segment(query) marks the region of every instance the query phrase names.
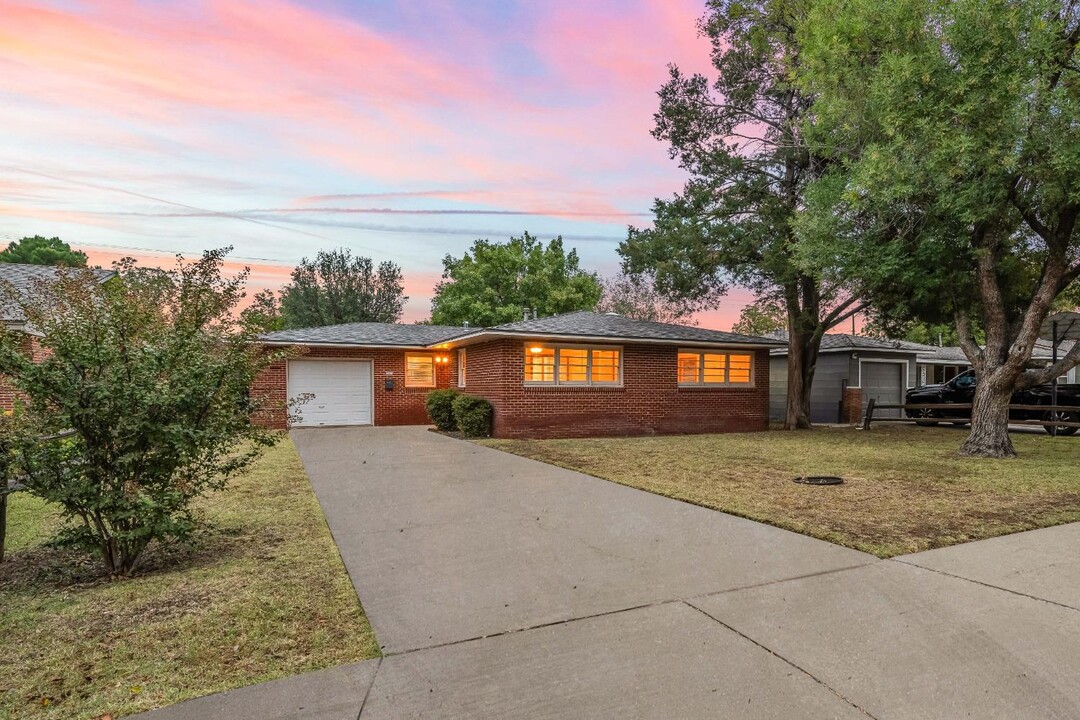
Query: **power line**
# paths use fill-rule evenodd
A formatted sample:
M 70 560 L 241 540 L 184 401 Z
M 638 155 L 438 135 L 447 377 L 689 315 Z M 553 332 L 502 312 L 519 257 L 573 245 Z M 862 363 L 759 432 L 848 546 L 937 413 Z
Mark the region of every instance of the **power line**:
M 0 166 L 5 170 L 37 176 L 60 182 L 88 187 L 100 190 L 116 192 L 168 205 L 209 214 L 215 216 L 238 220 L 298 234 L 331 242 L 335 242 L 332 238 L 291 227 L 228 212 L 211 210 L 188 204 L 169 200 L 121 188 L 68 178 L 47 173 L 11 166 Z

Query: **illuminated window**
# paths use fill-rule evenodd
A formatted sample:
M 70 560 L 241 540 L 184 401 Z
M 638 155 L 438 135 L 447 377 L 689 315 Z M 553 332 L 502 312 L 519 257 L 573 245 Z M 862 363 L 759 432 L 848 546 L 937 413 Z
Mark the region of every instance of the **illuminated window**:
M 592 349 L 591 354 L 591 383 L 619 383 L 619 366 L 620 352 L 616 350 L 608 350 Z
M 752 385 L 753 356 L 748 353 L 720 353 L 682 350 L 678 353 L 677 370 L 677 377 L 679 385 L 709 385 L 748 386 Z
M 722 354 L 715 354 L 707 353 L 703 354 L 702 373 L 702 382 L 705 384 L 721 384 L 726 383 L 727 356 Z
M 728 382 L 732 384 L 745 384 L 747 385 L 752 383 L 752 355 L 748 354 L 730 354 L 728 357 Z
M 598 348 L 528 344 L 524 348 L 525 358 L 525 382 L 531 384 L 584 385 L 618 385 L 621 381 L 621 350 L 610 348 Z
M 555 349 L 550 347 L 530 346 L 525 349 L 525 381 L 537 383 L 555 383 Z
M 560 348 L 558 351 L 559 383 L 576 383 L 583 384 L 588 381 L 589 350 L 585 349 L 573 348 Z
M 458 371 L 458 387 L 466 387 L 466 349 L 460 349 L 457 351 Z
M 411 354 L 407 353 L 405 357 L 405 387 L 435 387 L 435 368 L 434 357 L 429 354 Z
M 680 352 L 678 355 L 678 380 L 679 384 L 687 384 L 696 383 L 700 381 L 701 353 L 692 353 Z

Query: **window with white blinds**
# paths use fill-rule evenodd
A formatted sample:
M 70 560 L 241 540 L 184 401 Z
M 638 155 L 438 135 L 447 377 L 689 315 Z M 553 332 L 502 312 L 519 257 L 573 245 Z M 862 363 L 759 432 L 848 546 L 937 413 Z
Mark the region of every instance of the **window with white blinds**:
M 405 387 L 435 387 L 435 367 L 434 356 L 430 354 L 419 354 L 407 353 L 405 357 Z

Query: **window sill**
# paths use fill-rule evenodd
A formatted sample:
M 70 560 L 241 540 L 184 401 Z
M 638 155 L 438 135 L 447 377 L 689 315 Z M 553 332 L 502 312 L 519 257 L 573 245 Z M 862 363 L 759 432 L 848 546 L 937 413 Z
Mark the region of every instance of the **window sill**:
M 692 392 L 707 391 L 727 391 L 752 390 L 756 389 L 756 385 L 733 385 L 715 384 L 685 385 L 681 384 L 677 386 L 677 391 L 688 391 Z
M 625 390 L 625 387 L 621 385 L 566 385 L 544 384 L 524 384 L 523 389 L 527 391 L 576 392 L 621 392 Z

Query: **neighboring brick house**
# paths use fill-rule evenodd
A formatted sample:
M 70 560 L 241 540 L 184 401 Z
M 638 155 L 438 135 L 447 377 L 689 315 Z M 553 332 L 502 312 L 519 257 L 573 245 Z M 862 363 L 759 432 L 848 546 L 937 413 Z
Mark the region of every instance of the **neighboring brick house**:
M 285 427 L 284 400 L 306 394 L 313 397 L 299 407 L 300 426 L 428 424 L 423 400 L 430 389 L 452 387 L 487 399 L 493 404 L 495 437 L 570 437 L 765 430 L 768 424 L 769 350 L 783 344 L 775 340 L 678 325 L 640 321 L 612 314 L 577 312 L 487 328 L 362 323 L 270 333 L 262 337 L 266 345 L 297 347 L 298 357 L 272 365 L 253 386 L 253 395 L 273 401 L 279 408 L 260 420 L 274 427 Z
M 50 266 L 10 263 L 0 263 L 0 285 L 9 286 L 24 296 L 32 292 L 36 283 L 55 280 L 60 269 Z M 23 348 L 36 362 L 44 356 L 44 350 L 40 342 L 41 334 L 28 324 L 18 308 L 5 301 L 4 296 L 0 296 L 0 319 L 7 331 L 21 334 Z M 16 396 L 14 390 L 4 377 L 0 375 L 0 411 L 8 411 L 13 408 Z M 105 282 L 115 276 L 115 272 L 109 270 L 93 269 L 100 282 Z

